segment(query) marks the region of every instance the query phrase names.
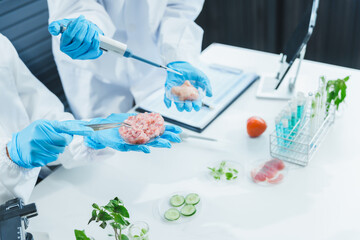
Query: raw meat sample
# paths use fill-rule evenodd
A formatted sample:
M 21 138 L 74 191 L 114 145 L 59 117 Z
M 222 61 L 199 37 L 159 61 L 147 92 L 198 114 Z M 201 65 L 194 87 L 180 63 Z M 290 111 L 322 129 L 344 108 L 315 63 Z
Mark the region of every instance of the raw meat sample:
M 165 129 L 164 120 L 160 114 L 156 113 L 141 113 L 135 116 L 131 116 L 123 122 L 130 124 L 132 128 L 123 126 L 119 128 L 119 132 L 122 138 L 127 142 L 131 144 L 144 144 L 156 137 L 161 135 Z
M 276 183 L 280 182 L 283 178 L 283 174 L 280 174 L 279 171 L 283 170 L 285 167 L 284 162 L 278 159 L 273 159 L 267 162 L 259 168 L 252 170 L 251 175 L 254 182 L 263 182 L 267 181 L 269 183 Z
M 182 101 L 188 100 L 192 101 L 197 100 L 199 96 L 199 92 L 198 91 L 190 82 L 191 81 L 186 80 L 183 85 L 179 86 L 172 87 L 171 92 L 173 94 L 179 97 L 179 100 Z

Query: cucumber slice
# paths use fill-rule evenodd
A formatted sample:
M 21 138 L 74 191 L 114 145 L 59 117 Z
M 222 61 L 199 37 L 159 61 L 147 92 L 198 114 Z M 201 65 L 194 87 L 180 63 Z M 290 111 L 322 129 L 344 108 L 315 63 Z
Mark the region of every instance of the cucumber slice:
M 195 214 L 196 213 L 196 209 L 194 205 L 185 205 L 180 211 L 183 216 L 191 216 Z
M 182 206 L 185 202 L 185 198 L 183 196 L 179 195 L 175 195 L 170 198 L 170 203 L 173 207 L 177 207 Z
M 200 199 L 199 195 L 195 193 L 191 193 L 187 195 L 185 199 L 185 203 L 189 205 L 195 205 L 199 203 Z
M 165 219 L 167 219 L 169 221 L 174 221 L 178 219 L 179 219 L 180 215 L 180 213 L 177 209 L 173 208 L 171 208 L 167 210 L 164 215 Z

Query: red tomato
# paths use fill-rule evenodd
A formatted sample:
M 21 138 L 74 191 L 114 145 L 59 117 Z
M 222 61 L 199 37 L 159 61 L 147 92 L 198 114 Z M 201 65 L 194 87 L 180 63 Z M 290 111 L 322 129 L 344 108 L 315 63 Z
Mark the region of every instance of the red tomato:
M 263 119 L 259 117 L 253 116 L 254 117 L 250 117 L 247 121 L 247 131 L 250 137 L 257 137 L 261 135 L 266 129 L 267 127 L 266 123 Z

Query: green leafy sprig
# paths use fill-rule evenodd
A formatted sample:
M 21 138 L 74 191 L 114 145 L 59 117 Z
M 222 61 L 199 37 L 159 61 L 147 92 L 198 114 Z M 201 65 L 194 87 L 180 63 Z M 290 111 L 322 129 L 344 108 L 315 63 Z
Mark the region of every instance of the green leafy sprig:
M 222 161 L 219 166 L 218 168 L 212 167 L 214 168 L 209 167 L 207 168 L 211 171 L 210 173 L 214 178 L 216 180 L 221 180 L 222 177 L 225 176 L 225 179 L 228 180 L 233 180 L 237 179 L 238 174 L 238 170 L 237 170 L 234 168 L 230 168 L 226 166 L 226 161 Z
M 122 234 L 122 230 L 128 227 L 130 224 L 128 220 L 130 216 L 122 201 L 116 197 L 114 199 L 109 201 L 108 205 L 99 207 L 96 203 L 92 204 L 93 209 L 91 218 L 88 223 L 89 224 L 94 221 L 96 222 L 100 222 L 100 227 L 104 229 L 108 226 L 112 227 L 114 231 L 114 236 L 116 240 L 128 240 L 128 237 L 124 234 Z M 86 236 L 85 231 L 75 230 L 75 234 L 76 240 L 91 240 Z
M 134 239 L 139 240 L 148 240 L 147 234 L 147 230 L 143 228 L 144 229 L 141 229 L 140 235 L 134 235 Z
M 346 91 L 347 87 L 346 83 L 349 79 L 350 77 L 348 76 L 343 79 L 331 80 L 328 81 L 326 86 L 327 96 L 327 113 L 329 109 L 331 104 L 334 103 L 335 107 L 336 105 L 336 110 L 338 110 L 340 103 L 341 103 L 345 100 L 346 96 Z

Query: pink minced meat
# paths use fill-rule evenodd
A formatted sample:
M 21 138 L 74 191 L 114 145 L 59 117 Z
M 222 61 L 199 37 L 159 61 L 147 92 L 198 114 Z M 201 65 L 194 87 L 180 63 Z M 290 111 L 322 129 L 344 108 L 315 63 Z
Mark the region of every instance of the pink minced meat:
M 130 124 L 133 127 L 126 127 L 124 126 L 119 128 L 119 132 L 122 138 L 127 142 L 131 144 L 144 144 L 148 142 L 152 139 L 164 133 L 165 127 L 163 118 L 160 114 L 156 113 L 141 113 L 134 116 L 131 116 L 123 122 Z
M 197 100 L 199 96 L 199 92 L 198 91 L 190 82 L 191 81 L 186 80 L 183 85 L 179 86 L 172 87 L 171 92 L 173 94 L 179 97 L 179 100 L 182 101 L 188 100 L 192 101 Z

